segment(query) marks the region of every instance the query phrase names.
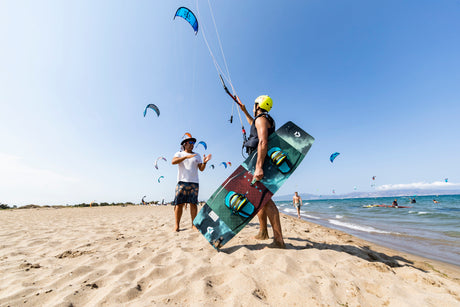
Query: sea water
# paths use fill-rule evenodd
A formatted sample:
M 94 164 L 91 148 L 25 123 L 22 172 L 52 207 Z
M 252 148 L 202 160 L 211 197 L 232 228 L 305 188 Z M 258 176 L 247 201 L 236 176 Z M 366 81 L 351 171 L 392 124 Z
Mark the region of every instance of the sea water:
M 343 231 L 361 238 L 398 250 L 446 262 L 460 266 L 460 195 L 443 195 L 441 196 L 423 196 L 415 197 L 417 203 L 410 203 L 411 197 L 356 198 L 352 199 L 314 200 L 304 200 L 301 209 L 301 218 L 308 221 Z M 292 201 L 276 201 L 280 212 L 297 217 L 296 208 L 292 205 Z M 391 205 L 395 198 L 400 206 L 409 206 L 412 208 L 365 207 L 372 205 Z M 436 199 L 439 203 L 434 203 L 432 199 Z

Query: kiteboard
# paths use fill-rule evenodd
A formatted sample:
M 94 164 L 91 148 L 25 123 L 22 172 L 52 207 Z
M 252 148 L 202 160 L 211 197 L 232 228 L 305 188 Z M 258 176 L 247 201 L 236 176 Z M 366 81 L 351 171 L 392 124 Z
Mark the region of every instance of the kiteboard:
M 315 139 L 292 122 L 288 122 L 268 137 L 268 150 L 263 167 L 264 175 L 263 180 L 253 183 L 252 180 L 257 160 L 257 151 L 253 152 L 218 188 L 212 195 L 197 215 L 193 222 L 201 233 L 215 249 L 220 249 L 250 222 L 264 204 L 266 204 L 301 163 Z

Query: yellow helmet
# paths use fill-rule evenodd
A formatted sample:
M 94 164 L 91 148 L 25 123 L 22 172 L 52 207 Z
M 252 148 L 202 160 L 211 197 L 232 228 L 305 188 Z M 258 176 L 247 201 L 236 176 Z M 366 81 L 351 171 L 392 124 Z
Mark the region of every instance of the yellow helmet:
M 258 97 L 257 97 L 255 101 L 259 106 L 260 108 L 268 112 L 270 111 L 273 105 L 273 102 L 271 98 L 267 95 L 262 95 Z

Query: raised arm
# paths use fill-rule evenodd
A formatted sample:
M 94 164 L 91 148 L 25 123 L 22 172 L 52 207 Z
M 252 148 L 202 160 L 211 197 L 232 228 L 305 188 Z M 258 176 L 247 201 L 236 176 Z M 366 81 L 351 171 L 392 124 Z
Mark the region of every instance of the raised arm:
M 208 161 L 211 159 L 212 155 L 210 154 L 207 156 L 203 155 L 203 162 L 198 164 L 198 168 L 200 171 L 204 171 L 205 168 Z
M 239 99 L 239 97 L 237 97 L 237 98 L 240 103 L 239 105 L 241 109 L 245 115 L 247 120 L 250 126 L 251 125 L 252 125 L 254 119 L 253 118 L 248 112 L 244 104 L 243 105 Z
M 173 157 L 172 161 L 171 162 L 173 165 L 178 164 L 184 161 L 185 160 L 196 156 L 198 154 L 190 154 L 192 155 L 188 155 L 183 157 Z

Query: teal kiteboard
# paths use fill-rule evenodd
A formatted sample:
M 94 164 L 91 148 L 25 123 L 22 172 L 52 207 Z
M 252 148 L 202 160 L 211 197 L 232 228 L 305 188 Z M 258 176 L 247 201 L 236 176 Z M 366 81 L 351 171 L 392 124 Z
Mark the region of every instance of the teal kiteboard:
M 267 155 L 263 166 L 264 176 L 260 182 L 251 183 L 257 160 L 257 151 L 253 152 L 219 187 L 212 195 L 197 215 L 193 223 L 213 247 L 217 249 L 221 248 L 249 223 L 263 205 L 267 203 L 299 165 L 309 150 L 314 141 L 313 137 L 291 122 L 288 122 L 269 136 Z

